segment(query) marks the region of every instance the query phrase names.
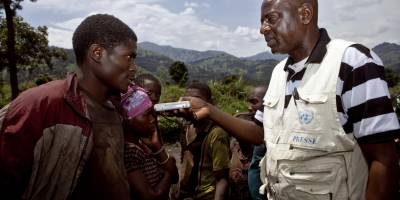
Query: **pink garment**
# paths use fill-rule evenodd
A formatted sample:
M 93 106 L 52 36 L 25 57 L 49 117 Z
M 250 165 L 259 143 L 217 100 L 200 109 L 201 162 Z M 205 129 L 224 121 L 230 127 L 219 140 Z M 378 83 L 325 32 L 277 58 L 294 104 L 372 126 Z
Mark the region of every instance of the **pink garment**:
M 121 106 L 124 118 L 127 119 L 131 119 L 139 115 L 144 112 L 148 109 L 152 107 L 152 103 L 149 97 L 144 89 L 136 85 L 132 84 L 128 87 L 128 91 L 124 94 L 121 95 Z

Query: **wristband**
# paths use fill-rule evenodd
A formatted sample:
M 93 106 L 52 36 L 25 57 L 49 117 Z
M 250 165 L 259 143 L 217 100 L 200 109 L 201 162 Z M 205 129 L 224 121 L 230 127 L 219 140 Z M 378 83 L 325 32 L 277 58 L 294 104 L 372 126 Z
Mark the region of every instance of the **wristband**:
M 161 165 L 163 165 L 167 163 L 170 157 L 168 153 L 167 154 L 167 158 L 163 161 L 158 163 Z

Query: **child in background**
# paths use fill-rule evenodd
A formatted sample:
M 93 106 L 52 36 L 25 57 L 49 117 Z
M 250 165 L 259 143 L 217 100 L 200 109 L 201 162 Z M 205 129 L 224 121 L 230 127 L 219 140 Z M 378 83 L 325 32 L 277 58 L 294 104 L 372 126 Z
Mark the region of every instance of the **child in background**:
M 128 179 L 131 191 L 131 199 L 152 199 L 156 200 L 163 199 L 168 199 L 171 184 L 176 183 L 179 179 L 177 169 L 174 158 L 168 155 L 163 146 L 162 141 L 157 132 L 151 101 L 145 90 L 137 86 L 131 85 L 127 93 L 122 96 L 121 103 L 121 107 L 124 119 L 125 145 L 125 165 L 128 175 Z
M 153 105 L 153 106 L 158 103 L 159 103 L 160 98 L 162 89 L 160 81 L 154 76 L 150 74 L 141 74 L 134 78 L 133 82 L 138 86 L 144 89 L 149 97 Z M 155 123 L 158 135 L 160 139 L 162 139 L 160 131 L 158 124 L 158 118 L 155 112 L 153 112 L 155 119 Z
M 144 89 L 150 98 L 153 104 L 153 105 L 159 103 L 160 98 L 162 89 L 160 81 L 154 76 L 150 74 L 143 74 L 139 75 L 133 80 L 135 84 Z
M 180 182 L 181 184 L 181 199 L 211 200 L 218 199 L 226 199 L 228 191 L 229 167 L 229 137 L 227 133 L 209 120 L 205 119 L 205 120 L 194 121 L 193 125 L 187 126 L 186 132 L 181 140 L 182 144 L 182 177 Z M 211 91 L 207 84 L 196 82 L 194 82 L 187 87 L 185 94 L 185 96 L 196 97 L 200 98 L 212 104 L 212 96 Z
M 232 153 L 231 163 L 230 168 L 230 184 L 229 182 L 230 189 L 229 200 L 246 200 L 251 199 L 248 183 L 248 170 L 251 160 L 254 146 L 253 145 L 232 137 L 230 143 L 230 149 Z M 234 116 L 240 118 L 247 120 L 252 120 L 253 115 L 249 113 L 239 113 Z

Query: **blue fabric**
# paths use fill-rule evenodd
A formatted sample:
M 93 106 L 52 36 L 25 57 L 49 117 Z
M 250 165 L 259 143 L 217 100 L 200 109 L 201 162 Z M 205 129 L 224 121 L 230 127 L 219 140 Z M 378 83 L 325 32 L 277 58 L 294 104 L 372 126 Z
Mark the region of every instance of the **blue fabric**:
M 262 184 L 260 177 L 260 169 L 259 165 L 260 161 L 264 156 L 266 152 L 266 148 L 265 144 L 261 144 L 261 145 L 254 146 L 253 154 L 251 162 L 248 171 L 248 182 L 250 193 L 251 196 L 253 200 L 267 200 L 266 195 L 262 195 L 259 193 L 259 189 Z

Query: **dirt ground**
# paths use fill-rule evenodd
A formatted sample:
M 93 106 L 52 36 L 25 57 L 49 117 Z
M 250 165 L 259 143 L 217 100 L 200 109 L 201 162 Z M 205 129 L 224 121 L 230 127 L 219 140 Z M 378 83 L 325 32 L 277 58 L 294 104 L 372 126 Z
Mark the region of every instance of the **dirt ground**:
M 165 148 L 170 156 L 173 156 L 176 160 L 176 162 L 177 166 L 179 172 L 180 170 L 179 171 L 181 164 L 180 158 L 181 152 L 181 150 L 180 143 L 178 142 L 176 143 L 167 143 L 165 144 Z
M 179 174 L 181 174 L 181 169 L 180 171 L 181 166 L 181 162 L 180 160 L 181 150 L 180 143 L 178 142 L 176 143 L 167 143 L 166 142 L 165 147 L 169 155 L 174 157 L 176 159 L 176 163 L 178 170 Z M 178 198 L 179 194 L 179 184 L 173 184 L 171 186 L 169 198 L 171 200 L 175 200 Z M 181 175 L 180 176 L 181 178 Z

